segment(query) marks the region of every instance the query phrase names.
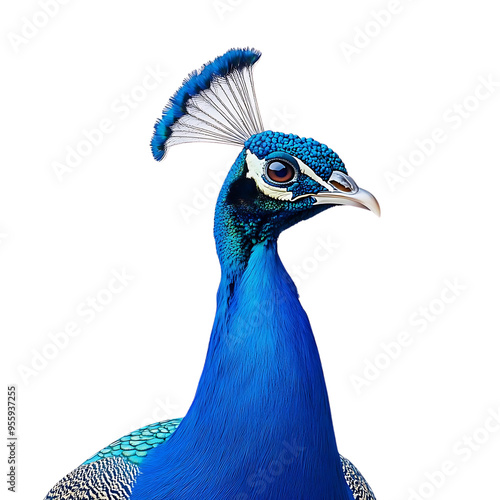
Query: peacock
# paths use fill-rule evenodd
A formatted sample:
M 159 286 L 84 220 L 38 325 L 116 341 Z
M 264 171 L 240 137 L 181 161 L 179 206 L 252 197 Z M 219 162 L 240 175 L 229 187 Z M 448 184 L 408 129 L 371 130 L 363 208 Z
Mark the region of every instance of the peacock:
M 277 240 L 282 231 L 333 206 L 348 205 L 365 208 L 380 216 L 379 204 L 372 194 L 358 187 L 338 155 L 326 145 L 312 139 L 264 129 L 255 93 L 253 67 L 262 54 L 256 49 L 232 49 L 189 74 L 169 101 L 155 125 L 151 145 L 154 158 L 161 161 L 171 146 L 196 141 L 233 145 L 242 148 L 228 174 L 216 202 L 214 236 L 221 269 L 221 279 L 217 294 L 217 307 L 205 363 L 193 402 L 184 418 L 167 420 L 143 427 L 109 444 L 58 482 L 46 496 L 46 500 L 120 499 L 141 500 L 250 500 L 254 499 L 375 500 L 373 492 L 356 467 L 338 453 L 322 365 L 309 320 L 300 303 L 296 286 L 282 264 L 277 251 Z

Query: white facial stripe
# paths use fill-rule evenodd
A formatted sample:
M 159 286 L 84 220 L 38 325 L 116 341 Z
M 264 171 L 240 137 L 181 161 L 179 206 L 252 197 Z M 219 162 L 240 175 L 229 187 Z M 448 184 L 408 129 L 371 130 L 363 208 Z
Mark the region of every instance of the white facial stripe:
M 325 181 L 320 177 L 308 166 L 303 162 L 300 159 L 296 158 L 297 161 L 299 165 L 299 167 L 302 173 L 309 177 L 323 187 L 328 191 L 334 191 L 334 187 Z
M 246 151 L 246 160 L 248 168 L 247 178 L 253 179 L 261 192 L 273 198 L 281 200 L 291 200 L 294 194 L 285 187 L 274 186 L 267 183 L 263 178 L 266 161 L 265 159 L 261 160 L 255 155 L 248 150 Z M 315 173 L 312 169 L 299 159 L 296 158 L 300 171 L 330 192 L 334 191 L 334 188 Z M 310 196 L 308 195 L 303 195 L 295 199 Z

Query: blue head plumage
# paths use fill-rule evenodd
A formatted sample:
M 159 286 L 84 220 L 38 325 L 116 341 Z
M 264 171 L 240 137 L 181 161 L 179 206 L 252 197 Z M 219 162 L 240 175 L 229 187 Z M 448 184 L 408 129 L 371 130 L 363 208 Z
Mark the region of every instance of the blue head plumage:
M 368 192 L 360 188 L 348 174 L 343 162 L 331 148 L 312 139 L 279 132 L 265 131 L 251 136 L 245 143 L 244 147 L 232 167 L 221 190 L 216 208 L 215 227 L 215 237 L 220 261 L 245 262 L 255 244 L 268 240 L 275 240 L 281 232 L 296 223 L 307 219 L 335 205 L 351 205 L 371 209 L 377 213 L 379 209 L 376 199 Z

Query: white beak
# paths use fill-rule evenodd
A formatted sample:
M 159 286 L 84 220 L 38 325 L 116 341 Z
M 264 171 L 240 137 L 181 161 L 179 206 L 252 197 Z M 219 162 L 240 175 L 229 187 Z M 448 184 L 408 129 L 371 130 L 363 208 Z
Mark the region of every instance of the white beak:
M 328 192 L 320 192 L 312 195 L 316 200 L 315 204 L 323 204 L 346 205 L 354 206 L 370 210 L 379 217 L 381 213 L 379 204 L 376 198 L 369 192 L 363 189 L 359 188 L 351 177 L 341 172 L 333 172 L 328 182 Z

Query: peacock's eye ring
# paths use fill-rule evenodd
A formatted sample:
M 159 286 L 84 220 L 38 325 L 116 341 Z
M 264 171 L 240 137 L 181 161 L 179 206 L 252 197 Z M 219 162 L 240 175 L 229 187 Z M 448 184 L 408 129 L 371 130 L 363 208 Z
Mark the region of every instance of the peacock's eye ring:
M 287 183 L 294 179 L 297 173 L 295 168 L 290 164 L 286 161 L 276 159 L 268 161 L 266 165 L 266 175 L 272 182 L 282 184 Z

